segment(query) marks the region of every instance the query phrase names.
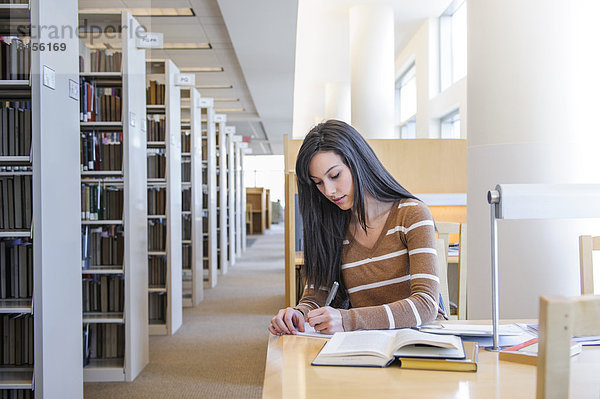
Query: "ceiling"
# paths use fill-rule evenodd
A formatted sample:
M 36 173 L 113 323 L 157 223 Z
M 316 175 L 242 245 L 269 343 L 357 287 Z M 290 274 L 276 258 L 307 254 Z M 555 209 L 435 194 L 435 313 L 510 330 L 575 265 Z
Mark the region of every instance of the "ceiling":
M 215 98 L 216 112 L 227 114 L 227 124 L 236 127 L 236 134 L 249 137 L 253 154 L 283 154 L 283 134 L 291 134 L 292 124 L 296 33 L 298 0 L 101 0 L 79 0 L 80 10 L 92 8 L 192 8 L 195 15 L 182 17 L 136 17 L 140 23 L 152 32 L 164 33 L 164 43 L 210 43 L 211 49 L 177 50 L 149 50 L 146 58 L 153 59 L 169 58 L 181 69 L 192 67 L 223 67 L 223 72 L 196 72 L 196 85 L 223 85 L 232 87 L 216 89 L 198 88 L 202 96 Z M 375 0 L 393 5 L 396 18 L 396 49 L 403 47 L 427 16 L 438 16 L 445 8 L 450 0 L 430 0 L 425 2 L 413 0 Z M 323 8 L 329 12 L 347 10 L 349 4 L 355 4 L 357 0 L 322 0 Z

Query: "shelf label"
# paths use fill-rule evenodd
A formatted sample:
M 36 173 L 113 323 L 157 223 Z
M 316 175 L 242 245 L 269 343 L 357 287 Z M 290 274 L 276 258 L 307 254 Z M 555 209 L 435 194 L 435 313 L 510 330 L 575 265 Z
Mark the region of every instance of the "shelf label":
M 236 130 L 235 126 L 226 126 L 224 130 L 226 134 L 235 134 Z
M 136 39 L 136 47 L 146 49 L 159 49 L 163 48 L 163 33 L 158 33 L 148 32 L 143 35 L 138 35 Z
M 226 123 L 226 115 L 224 114 L 216 114 L 214 118 L 214 122 L 217 123 Z
M 212 107 L 214 103 L 214 99 L 212 98 L 201 98 L 199 102 L 199 106 L 205 108 Z
M 195 84 L 195 76 L 194 74 L 184 73 L 176 74 L 175 85 L 180 86 L 194 86 Z
M 43 85 L 51 89 L 55 89 L 55 71 L 51 68 L 45 65 L 43 65 Z
M 69 97 L 75 100 L 79 100 L 79 84 L 75 81 L 71 79 L 69 79 Z

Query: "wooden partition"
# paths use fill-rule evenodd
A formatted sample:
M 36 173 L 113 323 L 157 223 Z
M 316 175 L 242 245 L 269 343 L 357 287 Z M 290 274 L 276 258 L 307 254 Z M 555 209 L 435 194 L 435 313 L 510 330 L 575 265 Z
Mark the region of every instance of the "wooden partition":
M 252 229 L 249 234 L 264 234 L 266 226 L 266 190 L 261 187 L 248 187 L 246 190 L 246 202 L 252 205 Z
M 423 194 L 466 194 L 466 140 L 458 139 L 367 139 L 369 143 L 388 171 L 408 190 L 416 195 Z M 296 253 L 295 218 L 295 195 L 297 191 L 295 169 L 296 158 L 303 140 L 291 140 L 286 136 L 284 140 L 285 174 L 285 277 L 286 306 L 294 306 L 297 300 L 298 286 L 298 273 L 297 266 L 303 262 L 301 253 Z M 435 221 L 466 223 L 466 205 L 449 205 L 429 206 Z

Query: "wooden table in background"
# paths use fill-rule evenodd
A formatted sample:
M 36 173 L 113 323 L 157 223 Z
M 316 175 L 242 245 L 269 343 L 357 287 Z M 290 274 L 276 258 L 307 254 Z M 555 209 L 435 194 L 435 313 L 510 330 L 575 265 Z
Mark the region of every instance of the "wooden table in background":
M 263 389 L 263 399 L 280 398 L 290 399 L 297 398 L 307 399 L 316 398 L 478 398 L 535 398 L 536 384 L 536 367 L 498 360 L 497 353 L 480 348 L 477 372 L 436 371 L 402 369 L 393 365 L 387 368 L 310 366 L 310 364 L 326 341 L 324 339 L 290 335 L 278 337 L 269 336 L 266 368 Z M 583 352 L 572 359 L 571 376 L 571 398 L 600 398 L 600 346 L 591 347 L 584 347 Z

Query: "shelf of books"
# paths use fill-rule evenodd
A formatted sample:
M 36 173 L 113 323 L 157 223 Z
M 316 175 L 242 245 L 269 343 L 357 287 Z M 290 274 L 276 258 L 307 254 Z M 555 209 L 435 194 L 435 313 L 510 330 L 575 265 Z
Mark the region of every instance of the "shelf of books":
M 217 231 L 218 235 L 217 242 L 217 249 L 218 267 L 223 275 L 228 272 L 228 254 L 227 243 L 228 239 L 227 222 L 228 213 L 227 206 L 228 193 L 227 182 L 227 168 L 226 119 L 226 114 L 216 114 L 215 118 L 216 128 L 216 141 L 217 163 L 216 171 L 217 177 L 217 206 L 216 210 L 217 218 Z
M 77 3 L 73 0 L 58 0 L 52 3 L 33 0 L 18 5 L 4 0 L 0 5 L 0 337 L 0 398 L 83 397 L 81 362 L 81 296 L 78 267 L 80 254 L 79 249 L 78 174 L 79 144 L 76 134 L 78 119 L 78 95 L 71 96 L 69 89 L 71 80 L 77 86 L 77 38 L 61 37 L 60 43 L 65 45 L 64 51 L 33 51 L 41 45 L 61 46 L 44 31 L 31 36 L 31 27 L 44 25 L 77 26 Z
M 199 101 L 200 105 L 202 144 L 202 171 L 203 193 L 202 208 L 203 218 L 207 220 L 203 222 L 203 280 L 206 286 L 210 288 L 215 287 L 218 281 L 218 269 L 217 246 L 218 235 L 217 230 L 217 174 L 216 129 L 214 105 L 213 99 L 201 97 Z
M 244 160 L 245 154 L 249 152 L 248 143 L 246 142 L 241 142 L 238 144 L 239 152 L 240 178 L 240 192 L 241 200 L 240 198 L 241 208 L 241 247 L 242 253 L 246 252 L 247 246 L 247 242 L 246 235 L 247 237 L 246 220 L 246 190 L 244 182 L 244 175 L 243 170 Z
M 246 211 L 242 211 L 242 188 L 241 177 L 242 173 L 240 160 L 241 154 L 241 149 L 240 145 L 242 142 L 242 137 L 238 135 L 233 135 L 232 138 L 233 143 L 234 165 L 233 169 L 234 171 L 234 195 L 235 229 L 235 256 L 239 258 L 242 254 L 242 230 L 245 230 L 245 219 L 242 224 L 242 213 Z
M 226 138 L 225 145 L 226 143 L 227 173 L 226 179 L 227 195 L 227 207 L 225 208 L 227 212 L 227 235 L 228 233 L 227 246 L 228 254 L 227 256 L 230 267 L 235 264 L 236 257 L 235 250 L 235 230 L 236 226 L 235 221 L 235 169 L 235 160 L 234 143 L 233 138 L 237 129 L 233 126 L 228 126 L 225 128 Z
M 172 335 L 182 326 L 182 222 L 181 218 L 182 206 L 181 187 L 182 177 L 181 108 L 180 88 L 174 84 L 179 71 L 173 61 L 167 60 L 146 60 L 147 147 L 148 191 L 148 277 L 149 331 L 151 335 Z
M 183 239 L 182 243 L 183 255 L 183 306 L 197 306 L 203 299 L 203 220 L 208 220 L 203 217 L 202 204 L 203 194 L 202 157 L 201 114 L 199 105 L 200 101 L 200 95 L 197 89 L 192 88 L 188 90 L 182 90 L 182 122 L 181 128 L 182 150 L 182 209 Z
M 84 33 L 80 46 L 80 78 L 81 220 L 83 312 L 83 381 L 133 381 L 149 361 L 148 316 L 148 242 L 146 142 L 145 69 L 145 50 L 136 48 L 135 35 L 112 35 L 113 41 L 102 46 L 103 39 Z M 105 23 L 123 27 L 132 32 L 143 32 L 142 28 L 128 12 L 94 15 Z

